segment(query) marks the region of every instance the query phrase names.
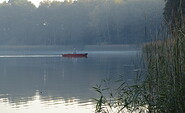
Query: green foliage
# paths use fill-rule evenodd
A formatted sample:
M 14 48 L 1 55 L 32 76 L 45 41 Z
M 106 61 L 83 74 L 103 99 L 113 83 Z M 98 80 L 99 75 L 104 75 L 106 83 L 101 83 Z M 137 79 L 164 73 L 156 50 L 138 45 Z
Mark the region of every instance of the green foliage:
M 124 82 L 124 80 L 120 77 L 119 79 L 115 81 L 109 80 L 103 80 L 100 85 L 93 87 L 95 91 L 99 93 L 100 97 L 99 99 L 94 99 L 96 102 L 97 103 L 96 108 L 96 112 L 99 113 L 126 113 L 124 112 L 130 113 L 135 111 L 138 112 L 146 112 L 148 107 L 146 106 L 149 104 L 147 100 L 148 100 L 148 94 L 145 90 L 144 85 L 139 84 L 133 85 L 128 85 L 128 84 Z M 114 88 L 113 86 L 114 84 Z

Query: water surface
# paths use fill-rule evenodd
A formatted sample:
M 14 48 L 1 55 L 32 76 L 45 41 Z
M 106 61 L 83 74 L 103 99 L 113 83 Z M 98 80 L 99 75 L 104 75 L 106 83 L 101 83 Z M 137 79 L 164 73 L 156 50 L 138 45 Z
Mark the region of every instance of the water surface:
M 94 97 L 98 97 L 98 95 L 93 89 L 92 91 L 92 87 L 100 83 L 103 79 L 116 77 L 120 75 L 124 76 L 125 81 L 129 82 L 133 82 L 135 65 L 134 64 L 137 60 L 138 51 L 90 51 L 88 58 L 65 58 L 61 57 L 60 53 L 56 53 L 52 54 L 48 53 L 38 54 L 33 53 L 25 54 L 21 53 L 17 54 L 0 54 L 0 59 L 0 112 L 5 113 L 34 113 L 38 112 L 49 113 L 94 113 L 95 105 L 92 99 Z

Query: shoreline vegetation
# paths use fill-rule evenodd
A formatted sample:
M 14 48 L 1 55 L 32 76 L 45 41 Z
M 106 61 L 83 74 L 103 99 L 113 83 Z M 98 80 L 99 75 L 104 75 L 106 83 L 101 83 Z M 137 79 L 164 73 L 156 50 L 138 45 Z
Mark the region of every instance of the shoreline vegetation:
M 171 38 L 151 42 L 143 45 L 142 52 L 144 66 L 144 69 L 138 70 L 136 80 L 134 85 L 130 85 L 126 84 L 122 78 L 119 78 L 118 81 L 103 80 L 100 85 L 93 87 L 95 91 L 99 93 L 100 97 L 99 99 L 95 99 L 96 103 L 96 113 L 126 113 L 124 112 L 132 113 L 185 113 L 185 54 L 185 27 L 181 28 L 175 29 L 171 33 Z M 111 83 L 112 83 L 117 86 L 116 88 L 111 88 Z M 145 80 L 140 79 L 144 76 Z M 145 69 L 147 71 L 141 71 Z
M 150 30 L 156 30 L 156 25 L 160 25 L 162 18 L 162 5 L 163 1 L 159 0 L 150 0 L 152 1 L 144 0 L 139 1 L 133 0 L 91 0 L 64 0 L 60 1 L 56 0 L 43 0 L 38 7 L 37 7 L 28 0 L 2 0 L 6 2 L 0 3 L 0 23 L 0 45 L 87 45 L 110 44 L 140 44 L 144 42 L 148 42 L 152 37 L 145 38 L 144 29 L 146 27 Z M 151 10 L 151 12 L 143 14 L 143 10 Z M 147 18 L 143 18 L 144 15 Z M 151 22 L 155 20 L 155 23 Z
M 128 51 L 137 50 L 141 50 L 141 45 L 137 44 L 139 45 L 133 44 L 121 44 L 123 45 L 119 44 L 121 45 L 92 45 L 76 46 L 59 46 L 53 45 L 55 46 L 50 45 L 48 46 L 42 45 L 44 46 L 40 45 L 34 45 L 30 46 L 28 45 L 16 46 L 18 45 L 12 46 L 14 45 L 10 46 L 0 46 L 0 51 L 73 51 L 75 47 L 77 50 L 78 51 Z
M 172 34 L 172 38 L 163 41 L 159 41 L 144 45 L 144 54 L 147 63 L 147 67 L 146 80 L 145 87 L 147 88 L 149 105 L 150 112 L 161 113 L 184 113 L 185 111 L 185 58 L 185 40 L 184 29 L 176 29 Z
M 164 15 L 168 18 L 165 25 L 167 29 L 159 31 L 159 34 L 156 34 L 156 40 L 150 43 L 144 44 L 142 50 L 142 58 L 143 64 L 141 64 L 146 71 L 138 71 L 134 86 L 126 84 L 122 78 L 119 78 L 118 81 L 103 80 L 100 85 L 93 87 L 95 91 L 99 93 L 100 97 L 99 99 L 95 99 L 96 103 L 96 113 L 126 113 L 124 112 L 132 113 L 185 113 L 185 15 L 185 9 L 184 5 L 185 1 L 183 0 L 171 1 L 173 0 L 167 0 L 165 9 L 167 10 Z M 111 81 L 113 84 L 117 84 L 117 88 L 111 88 Z M 174 4 L 170 2 L 175 2 L 176 6 L 168 6 Z M 143 77 L 144 75 L 145 79 L 141 81 L 140 77 Z M 172 15 L 167 15 L 167 13 L 170 14 Z

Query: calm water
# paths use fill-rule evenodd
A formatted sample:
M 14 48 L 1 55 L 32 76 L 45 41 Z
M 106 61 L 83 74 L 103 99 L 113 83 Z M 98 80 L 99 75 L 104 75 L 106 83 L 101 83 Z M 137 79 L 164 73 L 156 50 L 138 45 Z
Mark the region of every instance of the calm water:
M 16 55 L 0 55 L 0 113 L 40 113 L 38 112 L 47 113 L 94 113 L 95 105 L 91 98 L 98 96 L 96 92 L 92 90 L 92 86 L 99 84 L 102 79 L 111 78 L 121 75 L 123 75 L 126 82 L 133 82 L 134 74 L 134 63 L 137 59 L 138 51 L 122 51 L 116 52 L 110 51 L 108 52 L 102 51 L 100 52 L 89 52 L 89 58 L 64 58 L 57 54 L 59 53 L 52 54 L 38 55 L 37 54 L 31 55 L 22 54 Z

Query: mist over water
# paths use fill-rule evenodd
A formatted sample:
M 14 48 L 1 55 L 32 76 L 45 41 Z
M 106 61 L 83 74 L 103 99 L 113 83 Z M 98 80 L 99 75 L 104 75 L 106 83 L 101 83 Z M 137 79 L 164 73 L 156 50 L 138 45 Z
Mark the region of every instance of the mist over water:
M 7 2 L 0 2 L 0 30 L 0 113 L 66 113 L 95 113 L 95 104 L 92 98 L 99 97 L 98 93 L 91 88 L 105 79 L 117 80 L 121 76 L 127 84 L 133 84 L 138 68 L 136 64 L 140 61 L 140 57 L 141 49 L 140 44 L 146 43 L 156 38 L 156 32 L 163 19 L 164 0 L 77 0 L 72 2 L 71 0 L 65 0 L 62 2 L 52 1 L 46 0 L 36 7 L 28 0 L 10 0 Z M 75 47 L 78 53 L 89 53 L 87 58 L 63 58 L 61 54 L 72 53 Z
M 154 39 L 156 32 L 163 19 L 162 18 L 162 14 L 165 2 L 162 0 L 96 0 L 79 0 L 72 2 L 70 2 L 74 0 L 64 0 L 64 2 L 59 2 L 55 1 L 45 0 L 41 3 L 39 7 L 35 7 L 32 3 L 26 0 L 10 0 L 7 2 L 0 3 L 0 23 L 0 45 L 5 46 L 12 46 L 16 45 L 21 46 L 27 45 L 31 46 L 48 45 L 81 45 L 79 46 L 88 45 L 96 45 L 135 44 L 140 44 L 144 42 L 148 42 Z
M 135 69 L 134 64 L 136 60 L 138 55 L 138 51 L 89 51 L 88 58 L 65 58 L 60 55 L 60 53 L 55 54 L 35 55 L 12 55 L 6 56 L 0 55 L 0 105 L 1 109 L 0 112 L 7 113 L 30 113 L 37 112 L 41 111 L 47 113 L 51 112 L 54 113 L 60 113 L 61 111 L 67 113 L 77 112 L 84 113 L 93 113 L 95 109 L 95 105 L 91 99 L 98 96 L 96 92 L 92 90 L 92 86 L 93 86 L 101 82 L 101 80 L 109 78 L 115 78 L 122 74 L 126 82 L 132 82 L 135 75 L 133 70 Z

